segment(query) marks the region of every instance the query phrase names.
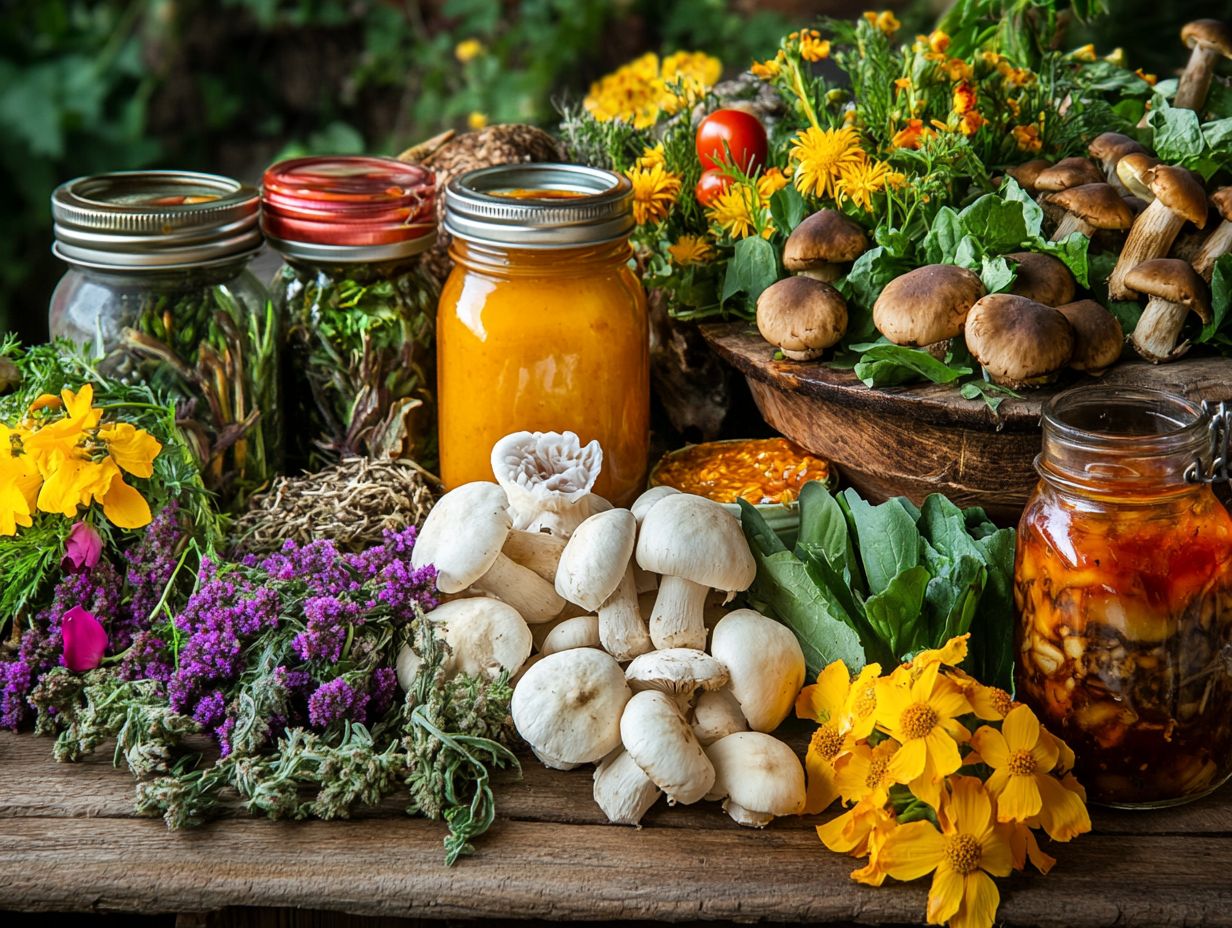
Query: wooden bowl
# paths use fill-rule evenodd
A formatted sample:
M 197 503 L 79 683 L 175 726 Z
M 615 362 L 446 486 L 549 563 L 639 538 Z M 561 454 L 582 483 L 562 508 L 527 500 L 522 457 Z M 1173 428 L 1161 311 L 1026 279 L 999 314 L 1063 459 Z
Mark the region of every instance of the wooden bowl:
M 832 368 L 821 362 L 774 361 L 774 351 L 748 322 L 704 325 L 701 332 L 717 353 L 745 376 L 761 413 L 771 426 L 807 449 L 838 464 L 846 480 L 868 498 L 879 501 L 900 494 L 919 504 L 928 493 L 942 492 L 960 506 L 982 506 L 998 524 L 1015 524 L 1035 483 L 1034 460 L 1040 449 L 1040 418 L 1042 405 L 1059 391 L 1096 380 L 1088 377 L 1064 378 L 1056 385 L 1023 393 L 1023 400 L 1005 399 L 995 416 L 982 400 L 965 400 L 954 387 L 932 384 L 880 389 L 866 388 L 851 371 Z M 1100 378 L 1104 383 L 1164 390 L 1196 400 L 1232 401 L 1232 359 L 1199 357 L 1156 366 L 1137 359 L 1120 362 Z

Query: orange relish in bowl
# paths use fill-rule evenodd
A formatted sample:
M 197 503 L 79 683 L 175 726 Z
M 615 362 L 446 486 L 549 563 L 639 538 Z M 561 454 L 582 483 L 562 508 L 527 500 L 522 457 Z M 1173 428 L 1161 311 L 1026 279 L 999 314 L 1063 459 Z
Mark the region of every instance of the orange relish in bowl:
M 811 480 L 828 481 L 831 471 L 829 463 L 785 438 L 762 439 L 741 439 L 711 442 L 688 446 L 664 456 L 652 476 L 652 484 L 670 486 L 683 492 L 700 495 L 721 503 L 734 503 L 741 498 L 752 504 L 788 504 L 797 500 L 802 485 Z

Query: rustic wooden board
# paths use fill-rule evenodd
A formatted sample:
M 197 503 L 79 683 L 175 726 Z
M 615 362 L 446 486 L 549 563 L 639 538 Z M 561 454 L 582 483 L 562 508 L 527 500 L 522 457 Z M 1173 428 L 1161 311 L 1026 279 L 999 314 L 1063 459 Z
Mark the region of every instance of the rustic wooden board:
M 749 323 L 703 325 L 702 332 L 717 353 L 745 375 L 758 407 L 769 424 L 806 448 L 837 463 L 843 475 L 862 492 L 877 499 L 904 494 L 919 503 L 930 492 L 943 492 L 962 505 L 981 505 L 1002 522 L 1014 522 L 1037 478 L 1032 464 L 1039 449 L 1041 408 L 1053 395 L 1072 386 L 1097 382 L 1170 391 L 1198 400 L 1232 400 L 1232 359 L 1201 357 L 1158 366 L 1138 360 L 1123 361 L 1100 378 L 1076 378 L 1024 394 L 1022 399 L 1005 399 L 995 416 L 981 400 L 964 400 L 953 387 L 929 384 L 871 390 L 852 373 L 817 362 L 774 361 L 773 350 Z
M 497 790 L 500 817 L 473 857 L 448 870 L 441 865 L 441 825 L 400 815 L 396 802 L 350 822 L 273 823 L 236 816 L 193 832 L 169 833 L 160 821 L 131 817 L 132 780 L 104 754 L 77 765 L 55 765 L 44 739 L 0 733 L 0 909 L 32 911 L 208 912 L 231 906 L 306 908 L 385 917 L 616 920 L 922 923 L 926 883 L 864 888 L 846 878 L 854 862 L 822 849 L 807 820 L 780 820 L 763 832 L 737 828 L 712 804 L 652 811 L 641 830 L 607 824 L 590 799 L 590 773 L 547 771 L 529 759 L 522 782 L 503 775 Z M 1051 850 L 1061 862 L 1048 878 L 1020 875 L 1002 883 L 1004 898 L 999 918 L 1009 925 L 1082 926 L 1232 925 L 1232 883 L 1226 877 L 1232 857 L 1232 788 L 1170 813 L 1095 812 L 1096 833 Z

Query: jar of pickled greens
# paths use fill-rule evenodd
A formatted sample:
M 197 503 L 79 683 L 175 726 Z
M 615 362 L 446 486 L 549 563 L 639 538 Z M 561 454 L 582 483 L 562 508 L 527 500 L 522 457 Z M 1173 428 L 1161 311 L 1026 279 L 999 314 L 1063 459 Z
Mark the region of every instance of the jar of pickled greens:
M 598 439 L 605 457 L 595 492 L 625 506 L 644 488 L 649 438 L 649 334 L 645 294 L 631 266 L 631 186 L 627 179 L 606 171 L 577 165 L 525 164 L 482 169 L 455 178 L 447 188 L 444 227 L 452 236 L 450 253 L 456 265 L 442 290 L 437 319 L 439 427 L 442 477 L 447 487 L 493 478 L 489 452 L 498 439 L 514 431 L 575 432 L 583 443 Z
M 434 181 L 430 171 L 389 158 L 331 156 L 292 159 L 272 165 L 263 175 L 262 222 L 268 241 L 286 260 L 270 286 L 284 323 L 288 363 L 286 385 L 288 411 L 298 425 L 291 445 L 295 462 L 316 467 L 349 455 L 412 459 L 430 468 L 436 465 L 436 433 L 434 316 L 439 289 L 419 259 L 435 242 Z
M 1054 397 L 1044 411 L 1042 452 L 1036 462 L 1041 479 L 1020 520 L 1014 595 L 1018 612 L 1018 693 L 1077 753 L 1077 773 L 1093 801 L 1120 807 L 1161 807 L 1195 799 L 1215 789 L 1232 774 L 1232 519 L 1211 490 L 1212 468 L 1226 476 L 1224 419 L 1183 398 L 1155 391 L 1102 386 L 1077 388 Z
M 52 296 L 49 315 L 50 335 L 83 344 L 101 360 L 102 371 L 118 377 L 144 379 L 175 402 L 183 433 L 201 462 L 204 481 L 226 506 L 237 505 L 267 481 L 278 466 L 281 447 L 279 397 L 279 344 L 277 320 L 266 289 L 247 269 L 261 245 L 258 190 L 225 177 L 180 171 L 141 171 L 103 174 L 69 181 L 53 191 L 54 253 L 70 266 Z

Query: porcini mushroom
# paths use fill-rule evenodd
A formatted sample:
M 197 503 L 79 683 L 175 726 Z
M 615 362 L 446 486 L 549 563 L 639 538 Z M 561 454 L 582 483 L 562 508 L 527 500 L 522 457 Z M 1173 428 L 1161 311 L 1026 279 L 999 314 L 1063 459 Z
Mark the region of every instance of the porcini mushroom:
M 949 340 L 961 332 L 966 316 L 971 307 L 986 291 L 979 277 L 968 269 L 954 265 L 936 264 L 914 269 L 890 281 L 882 290 L 873 307 L 874 325 L 885 337 L 895 344 L 921 347 L 938 357 L 944 357 L 949 345 Z
M 767 732 L 778 727 L 788 715 L 803 684 L 806 670 L 803 652 L 793 632 L 784 625 L 751 609 L 740 609 L 732 612 L 719 621 L 712 633 L 711 654 L 726 666 L 730 674 L 730 688 L 751 730 Z
M 1135 140 L 1121 133 L 1113 132 L 1104 132 L 1094 138 L 1088 145 L 1088 154 L 1098 162 L 1103 169 L 1106 181 L 1122 194 L 1128 192 L 1118 177 L 1116 169 L 1118 162 L 1128 154 L 1137 153 L 1147 154 L 1146 149 Z
M 1115 169 L 1117 178 L 1128 194 L 1149 203 L 1155 198 L 1149 183 L 1149 171 L 1162 162 L 1147 153 L 1131 153 L 1118 160 Z
M 1232 251 L 1232 186 L 1224 186 L 1215 191 L 1210 198 L 1210 202 L 1215 208 L 1221 220 L 1218 226 L 1207 236 L 1193 261 L 1194 270 L 1209 284 L 1211 280 L 1215 263 L 1219 257 Z
M 619 665 L 610 655 L 594 648 L 578 648 L 558 652 L 544 657 L 528 669 L 514 690 L 511 702 L 511 714 L 518 733 L 535 751 L 562 764 L 597 763 L 621 744 L 621 717 L 632 694 Z
M 443 638 L 452 651 L 450 671 L 474 676 L 483 675 L 494 678 L 504 671 L 511 675 L 516 674 L 530 655 L 533 644 L 530 629 L 517 611 L 506 603 L 488 597 L 471 597 L 447 602 L 425 614 L 427 620 L 440 627 Z
M 597 648 L 601 646 L 597 616 L 585 615 L 571 618 L 556 624 L 543 640 L 540 650 L 543 656 L 575 648 Z
M 1227 24 L 1215 19 L 1204 18 L 1187 23 L 1181 30 L 1181 40 L 1191 51 L 1191 56 L 1180 78 L 1172 106 L 1201 111 L 1206 101 L 1218 58 L 1232 58 L 1232 31 Z
M 1110 184 L 1102 182 L 1071 187 L 1052 195 L 1052 201 L 1066 211 L 1050 240 L 1063 241 L 1076 230 L 1092 239 L 1098 230 L 1124 230 L 1130 228 L 1134 221 L 1134 215 L 1129 206 Z
M 1041 171 L 1036 178 L 1036 188 L 1041 191 L 1056 192 L 1081 185 L 1105 182 L 1105 177 L 1092 161 L 1081 157 L 1068 157 Z
M 673 697 L 656 690 L 644 690 L 633 695 L 626 706 L 620 721 L 621 743 L 636 763 L 666 796 L 669 805 L 694 803 L 704 797 L 713 787 L 715 771 Z
M 768 734 L 754 731 L 733 733 L 711 744 L 706 751 L 715 769 L 715 781 L 711 794 L 724 797 L 723 810 L 738 824 L 751 827 L 765 827 L 774 817 L 798 814 L 804 810 L 806 795 L 805 773 L 799 759 L 789 746 Z
M 592 514 L 590 494 L 602 466 L 602 450 L 595 440 L 583 446 L 575 433 L 535 432 L 522 431 L 507 435 L 494 445 L 491 455 L 492 468 L 497 482 L 508 496 L 513 528 L 533 531 L 544 530 L 567 537 L 576 525 Z
M 1055 307 L 1069 322 L 1074 332 L 1074 348 L 1069 364 L 1070 369 L 1095 375 L 1100 374 L 1119 359 L 1124 345 L 1124 337 L 1120 323 L 1103 305 L 1088 299 L 1061 305 Z
M 593 791 L 594 799 L 609 821 L 616 824 L 637 825 L 645 814 L 659 798 L 661 791 L 637 764 L 628 752 L 621 747 L 602 761 L 595 770 Z
M 840 293 L 828 284 L 808 277 L 796 276 L 779 280 L 763 291 L 757 300 L 756 319 L 758 329 L 764 339 L 782 351 L 785 357 L 792 360 L 811 360 L 819 357 L 842 338 L 846 331 L 848 322 L 846 302 Z
M 1003 256 L 1016 265 L 1016 275 L 1011 292 L 1050 306 L 1057 306 L 1071 301 L 1075 293 L 1075 280 L 1065 264 L 1052 256 L 1031 252 L 1015 252 Z
M 739 705 L 728 686 L 720 689 L 701 693 L 697 698 L 693 711 L 693 732 L 703 746 L 708 746 L 723 737 L 735 732 L 748 730 L 748 724 L 744 717 Z
M 510 532 L 502 548 L 502 553 L 512 561 L 531 570 L 547 582 L 554 584 L 558 564 L 566 543 L 563 537 L 545 532 L 531 532 L 515 529 Z
M 706 637 L 703 613 L 707 591 L 712 588 L 732 594 L 747 589 L 756 576 L 756 565 L 738 520 L 720 505 L 702 497 L 682 493 L 667 496 L 656 504 L 644 518 L 636 548 L 636 559 L 641 568 L 662 576 L 650 622 L 650 636 L 656 648 L 683 647 L 704 649 Z
M 1022 164 L 1005 168 L 1005 174 L 1011 177 L 1027 192 L 1034 193 L 1038 191 L 1037 182 L 1039 174 L 1052 166 L 1051 162 L 1044 159 L 1032 159 Z
M 434 565 L 437 571 L 437 588 L 445 594 L 459 593 L 470 587 L 497 597 L 512 606 L 528 623 L 548 621 L 560 613 L 564 603 L 553 587 L 532 571 L 515 563 L 501 552 L 511 527 L 506 494 L 497 484 L 476 482 L 460 486 L 445 494 L 430 511 L 421 529 L 412 553 L 412 566 Z
M 1178 344 L 1186 317 L 1192 311 L 1205 323 L 1211 320 L 1209 300 L 1205 284 L 1189 264 L 1179 259 L 1160 258 L 1137 264 L 1126 277 L 1125 284 L 1130 290 L 1148 296 L 1148 302 L 1131 336 L 1131 343 L 1142 357 L 1154 363 L 1176 360 L 1188 351 L 1189 341 Z
M 720 661 L 700 650 L 689 648 L 668 648 L 640 655 L 631 662 L 626 669 L 626 677 L 632 690 L 636 692 L 648 689 L 655 689 L 673 696 L 680 695 L 690 696 L 698 690 L 713 691 L 725 686 L 729 679 L 729 671 Z
M 806 218 L 791 232 L 784 246 L 782 258 L 784 269 L 826 283 L 832 283 L 844 274 L 848 266 L 868 249 L 868 239 L 861 227 L 838 211 L 829 208 L 819 210 Z
M 1065 316 L 1053 308 L 1014 294 L 997 293 L 986 296 L 976 303 L 968 317 L 965 333 L 967 348 L 994 382 L 1016 389 L 1038 386 L 1055 379 L 1073 355 L 1074 333 Z
M 1148 184 L 1155 198 L 1134 222 L 1108 283 L 1109 298 L 1113 300 L 1132 300 L 1132 288 L 1128 286 L 1126 276 L 1138 264 L 1165 256 L 1187 220 L 1201 229 L 1206 225 L 1207 205 L 1204 191 L 1196 177 L 1184 168 L 1160 164 L 1147 173 Z

